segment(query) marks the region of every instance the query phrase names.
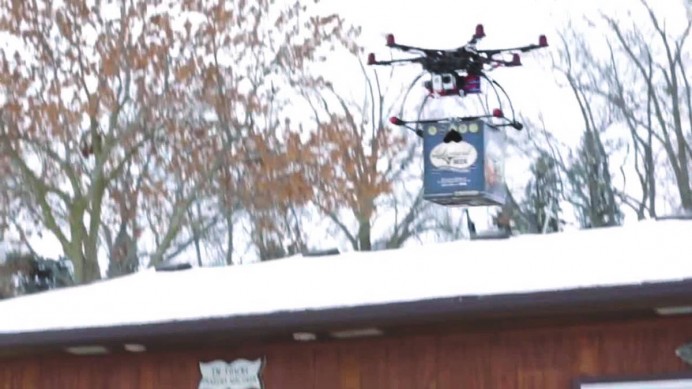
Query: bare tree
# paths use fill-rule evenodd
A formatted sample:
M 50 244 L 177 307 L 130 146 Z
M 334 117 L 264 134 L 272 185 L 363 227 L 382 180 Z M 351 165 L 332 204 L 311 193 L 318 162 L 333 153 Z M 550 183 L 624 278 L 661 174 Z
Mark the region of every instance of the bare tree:
M 685 45 L 692 26 L 692 19 L 688 19 L 687 24 L 680 35 L 675 38 L 668 33 L 664 25 L 646 0 L 639 1 L 646 11 L 653 34 L 645 34 L 642 30 L 642 26 L 633 24 L 628 28 L 622 23 L 608 15 L 602 15 L 618 46 L 618 52 L 612 55 L 626 60 L 623 64 L 611 63 L 613 78 L 626 71 L 627 67 L 634 70 L 631 78 L 625 81 L 615 80 L 616 93 L 608 97 L 617 106 L 631 128 L 636 126 L 644 129 L 646 137 L 635 137 L 635 144 L 643 149 L 644 166 L 650 169 L 643 174 L 647 185 L 650 212 L 655 213 L 655 190 L 652 148 L 652 137 L 662 145 L 676 180 L 677 188 L 682 209 L 692 210 L 692 183 L 690 179 L 690 160 L 692 156 L 692 149 L 689 139 L 692 128 L 692 91 L 689 78 L 689 59 L 685 58 Z M 643 94 L 638 89 L 641 85 L 636 79 L 642 80 L 644 83 Z
M 345 98 L 328 82 L 321 82 L 302 92 L 313 110 L 321 157 L 315 163 L 313 178 L 317 189 L 315 204 L 338 228 L 355 250 L 369 251 L 377 247 L 388 248 L 399 247 L 412 237 L 424 231 L 426 225 L 421 218 L 423 209 L 426 205 L 422 199 L 422 191 L 411 198 L 405 209 L 401 209 L 401 199 L 395 200 L 388 196 L 396 196 L 393 189 L 394 185 L 406 179 L 407 170 L 415 160 L 417 148 L 415 143 L 410 141 L 408 134 L 392 133 L 388 126 L 388 119 L 397 112 L 405 93 L 389 93 L 383 89 L 377 72 L 369 73 L 360 62 L 365 94 L 362 104 Z M 385 212 L 387 206 L 394 206 L 391 210 L 396 219 L 387 236 L 379 240 L 374 236 L 373 227 L 377 215 Z M 348 219 L 343 215 L 344 210 L 350 214 Z
M 539 233 L 557 232 L 561 230 L 561 203 L 564 197 L 561 175 L 557 162 L 550 153 L 542 152 L 530 166 L 531 178 L 525 189 L 524 199 L 518 206 L 518 212 L 522 217 L 514 217 L 518 224 L 517 229 L 522 232 Z
M 240 218 L 246 219 L 253 226 L 249 234 L 262 259 L 281 256 L 277 248 L 284 245 L 278 242 L 289 239 L 290 253 L 300 249 L 302 240 L 295 217 L 312 193 L 312 188 L 306 184 L 300 158 L 310 159 L 310 147 L 304 147 L 299 137 L 300 127 L 291 121 L 294 94 L 312 84 L 316 78 L 301 71 L 320 61 L 325 52 L 337 47 L 353 51 L 353 38 L 358 30 L 349 26 L 339 16 L 311 14 L 304 3 L 293 1 L 281 5 L 269 0 L 236 2 L 230 9 L 228 4 L 208 0 L 212 13 L 222 15 L 191 35 L 196 47 L 205 47 L 211 59 L 208 63 L 196 65 L 205 77 L 198 99 L 200 105 L 213 119 L 216 130 L 230 161 L 221 168 L 219 180 L 214 185 L 214 193 L 226 232 L 219 235 L 225 248 L 227 265 L 234 262 L 235 223 Z
M 602 74 L 607 76 L 607 83 L 610 93 L 603 93 L 603 88 L 593 88 L 590 92 L 600 94 L 606 97 L 609 103 L 615 107 L 615 111 L 625 123 L 630 133 L 632 147 L 634 154 L 634 167 L 641 190 L 641 197 L 637 199 L 624 191 L 618 191 L 618 196 L 636 212 L 638 219 L 642 219 L 647 215 L 651 217 L 656 217 L 657 185 L 654 137 L 655 131 L 653 125 L 652 94 L 647 92 L 646 107 L 641 106 L 635 90 L 624 81 L 622 75 L 622 69 L 618 69 L 615 49 L 608 41 L 610 61 L 607 68 L 603 70 Z M 653 68 L 650 62 L 647 71 L 649 80 L 652 76 Z
M 291 122 L 287 122 L 283 137 L 263 135 L 262 143 L 258 145 L 259 154 L 262 156 L 258 162 L 245 167 L 245 176 L 250 178 L 246 185 L 239 188 L 238 193 L 251 225 L 250 237 L 258 253 L 260 260 L 276 259 L 303 252 L 306 248 L 307 237 L 303 229 L 303 211 L 309 204 L 314 195 L 314 189 L 308 176 L 306 165 L 310 165 L 312 147 L 309 139 L 307 143 L 300 139 L 300 132 L 288 128 Z
M 155 136 L 156 131 L 144 131 L 138 124 L 126 120 L 132 105 L 145 99 L 145 79 L 152 77 L 152 73 L 135 76 L 130 63 L 152 57 L 155 47 L 143 39 L 135 43 L 127 28 L 134 22 L 128 6 L 124 2 L 120 10 L 120 23 L 104 21 L 99 9 L 91 13 L 85 3 L 70 2 L 61 7 L 51 7 L 47 3 L 3 2 L 0 11 L 3 26 L 14 37 L 23 39 L 34 47 L 33 51 L 11 53 L 8 49 L 3 49 L 1 59 L 5 74 L 12 74 L 14 79 L 3 84 L 6 100 L 0 120 L 0 148 L 11 160 L 24 185 L 32 195 L 29 213 L 57 237 L 66 255 L 74 262 L 77 280 L 85 282 L 101 278 L 97 258 L 101 220 L 107 188 L 146 143 Z M 132 95 L 133 83 L 141 87 L 137 96 Z M 155 32 L 144 29 L 142 38 Z
M 121 211 L 155 237 L 155 247 L 148 247 L 148 263 L 152 266 L 172 257 L 195 240 L 184 235 L 185 230 L 198 237 L 213 220 L 190 220 L 192 206 L 210 196 L 223 167 L 243 165 L 248 157 L 246 138 L 277 128 L 257 124 L 268 116 L 266 102 L 274 82 L 291 87 L 290 69 L 306 66 L 315 59 L 322 42 L 339 40 L 342 21 L 332 15 L 302 19 L 306 7 L 297 2 L 282 9 L 270 1 L 228 3 L 213 1 L 172 1 L 168 9 L 129 2 L 92 5 L 76 0 L 63 3 L 3 1 L 0 5 L 0 24 L 14 39 L 32 45 L 32 51 L 12 52 L 12 47 L 3 47 L 0 53 L 2 104 L 0 120 L 0 154 L 21 178 L 12 195 L 22 199 L 20 210 L 57 237 L 66 255 L 73 261 L 78 282 L 88 282 L 101 277 L 98 256 L 104 220 L 109 231 L 118 230 L 124 246 L 132 247 L 135 231 L 112 215 Z M 138 216 L 112 202 L 110 195 L 132 165 L 137 176 L 144 176 L 136 200 Z
M 591 77 L 581 81 L 579 87 L 592 97 L 603 99 L 616 120 L 629 130 L 629 153 L 633 154 L 633 165 L 641 193 L 639 197 L 618 189 L 615 194 L 641 218 L 656 216 L 661 185 L 665 185 L 660 172 L 668 169 L 672 171 L 680 205 L 684 209 L 689 209 L 691 201 L 690 165 L 690 141 L 692 122 L 689 77 L 689 59 L 684 55 L 686 41 L 692 26 L 692 19 L 688 19 L 680 34 L 673 34 L 665 28 L 665 21 L 657 15 L 646 1 L 640 0 L 646 22 L 617 19 L 609 15 L 602 15 L 600 19 L 587 20 L 592 28 L 605 32 L 605 41 L 608 54 L 607 58 L 595 57 L 581 41 L 579 47 L 580 56 L 575 60 L 581 69 L 587 69 Z M 661 164 L 656 159 L 660 149 L 665 156 L 665 163 Z
M 145 175 L 140 175 L 136 178 L 132 172 L 132 165 L 123 171 L 123 175 L 114 179 L 108 194 L 112 200 L 111 204 L 118 209 L 108 214 L 119 215 L 119 220 L 108 223 L 108 216 L 104 217 L 102 223 L 103 239 L 108 252 L 109 262 L 107 273 L 109 278 L 132 273 L 139 269 L 139 257 L 137 240 L 141 234 L 141 228 L 136 217 L 138 205 L 141 195 L 141 188 Z M 117 225 L 116 233 L 110 225 Z
M 597 227 L 621 224 L 622 217 L 613 182 L 608 151 L 603 140 L 603 135 L 614 122 L 610 107 L 601 103 L 588 94 L 588 88 L 584 87 L 585 82 L 595 83 L 594 75 L 581 67 L 575 58 L 583 58 L 588 56 L 588 51 L 583 41 L 574 31 L 569 38 L 565 33 L 560 35 L 562 43 L 559 54 L 554 60 L 554 67 L 566 80 L 568 88 L 573 94 L 584 124 L 584 130 L 580 143 L 575 152 L 570 152 L 568 160 L 556 161 L 563 171 L 570 186 L 569 197 L 572 204 L 576 208 L 582 227 Z

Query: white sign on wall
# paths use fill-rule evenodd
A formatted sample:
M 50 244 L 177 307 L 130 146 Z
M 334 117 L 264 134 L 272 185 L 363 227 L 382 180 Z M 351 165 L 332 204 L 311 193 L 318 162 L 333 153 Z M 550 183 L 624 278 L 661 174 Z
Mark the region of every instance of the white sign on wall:
M 198 389 L 264 389 L 261 377 L 262 370 L 264 365 L 264 360 L 260 358 L 255 360 L 239 359 L 229 362 L 220 360 L 216 360 L 209 362 L 200 362 L 199 364 L 202 377 Z
M 692 379 L 667 379 L 663 380 L 632 381 L 628 382 L 610 382 L 581 384 L 579 389 L 692 389 Z

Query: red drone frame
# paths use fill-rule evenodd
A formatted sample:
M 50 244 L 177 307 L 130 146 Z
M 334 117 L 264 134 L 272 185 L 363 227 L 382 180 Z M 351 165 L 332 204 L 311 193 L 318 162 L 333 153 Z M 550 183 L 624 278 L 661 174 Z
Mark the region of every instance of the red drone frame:
M 509 98 L 501 85 L 486 75 L 487 72 L 499 67 L 514 67 L 522 65 L 520 53 L 548 47 L 546 35 L 539 35 L 538 44 L 533 44 L 511 48 L 479 50 L 475 48 L 478 41 L 486 36 L 483 25 L 478 24 L 470 41 L 460 48 L 448 50 L 427 49 L 397 43 L 393 34 L 387 34 L 386 43 L 388 47 L 408 52 L 418 52 L 420 56 L 412 58 L 397 59 L 384 61 L 378 61 L 373 53 L 368 54 L 367 65 L 392 65 L 412 63 L 419 63 L 425 71 L 431 74 L 431 80 L 425 81 L 423 85 L 428 91 L 430 96 L 465 96 L 471 94 L 478 94 L 482 92 L 481 83 L 482 77 L 490 82 L 494 90 L 496 86 Z M 520 130 L 523 126 L 515 120 L 506 118 L 499 108 L 490 115 L 469 117 L 469 120 L 485 117 L 493 117 L 507 119 L 506 124 Z M 402 125 L 415 122 L 404 122 L 393 117 L 392 124 Z M 511 60 L 497 57 L 505 54 L 511 54 Z M 417 123 L 432 122 L 428 121 L 417 121 Z M 436 119 L 436 121 L 444 121 L 448 119 Z
M 409 63 L 418 63 L 422 65 L 423 69 L 432 74 L 432 80 L 424 82 L 424 86 L 434 95 L 441 96 L 475 94 L 481 92 L 481 77 L 485 77 L 485 71 L 489 71 L 501 66 L 509 67 L 522 66 L 520 53 L 548 47 L 546 35 L 540 35 L 538 43 L 513 48 L 478 50 L 476 46 L 477 42 L 485 36 L 483 24 L 477 24 L 475 33 L 467 44 L 459 48 L 450 50 L 426 49 L 397 43 L 393 34 L 388 34 L 386 38 L 386 45 L 391 48 L 397 49 L 407 52 L 417 52 L 422 55 L 418 57 L 383 61 L 378 61 L 373 52 L 368 55 L 367 65 L 389 65 Z M 513 54 L 511 60 L 494 57 L 507 53 Z

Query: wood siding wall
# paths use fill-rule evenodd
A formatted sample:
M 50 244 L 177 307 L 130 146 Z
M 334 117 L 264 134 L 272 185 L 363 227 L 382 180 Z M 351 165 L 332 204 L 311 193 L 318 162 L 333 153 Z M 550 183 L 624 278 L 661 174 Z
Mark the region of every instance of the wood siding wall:
M 199 380 L 198 361 L 203 360 L 266 357 L 264 380 L 266 389 L 484 389 L 571 389 L 573 380 L 580 376 L 624 375 L 629 376 L 682 372 L 691 370 L 674 355 L 675 347 L 692 339 L 692 318 L 671 318 L 626 323 L 503 331 L 479 331 L 322 343 L 297 343 L 277 344 L 265 347 L 249 346 L 236 349 L 217 349 L 87 357 L 69 356 L 0 360 L 0 388 L 92 389 L 101 388 L 149 388 L 153 389 L 196 388 Z

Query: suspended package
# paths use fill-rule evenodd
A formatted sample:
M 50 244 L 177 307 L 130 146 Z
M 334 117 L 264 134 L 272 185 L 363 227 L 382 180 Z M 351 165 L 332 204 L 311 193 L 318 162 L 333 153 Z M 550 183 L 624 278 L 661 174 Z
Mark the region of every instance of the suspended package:
M 506 141 L 504 132 L 481 119 L 472 121 L 437 123 L 423 125 L 424 150 L 424 199 L 444 206 L 503 206 L 507 197 L 504 175 L 504 165 Z

